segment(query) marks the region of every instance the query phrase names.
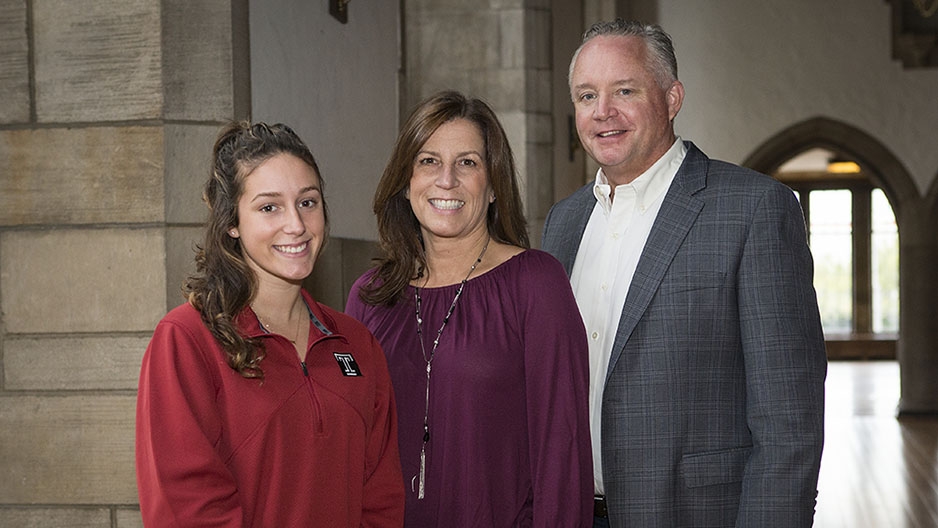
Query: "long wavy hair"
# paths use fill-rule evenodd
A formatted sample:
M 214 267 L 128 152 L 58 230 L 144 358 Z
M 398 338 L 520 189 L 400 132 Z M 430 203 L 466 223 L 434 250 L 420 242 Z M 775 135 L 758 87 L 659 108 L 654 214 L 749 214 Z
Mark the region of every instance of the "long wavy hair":
M 203 197 L 209 211 L 203 242 L 196 250 L 196 273 L 185 280 L 183 291 L 191 305 L 200 312 L 202 320 L 225 351 L 228 365 L 245 378 L 264 378 L 259 364 L 265 355 L 260 341 L 242 336 L 234 322 L 235 317 L 251 303 L 257 291 L 257 278 L 243 256 L 240 239 L 231 237 L 228 231 L 239 224 L 238 202 L 243 192 L 245 178 L 262 163 L 281 153 L 291 154 L 308 164 L 315 172 L 323 184 L 318 166 L 310 150 L 291 128 L 283 124 L 250 123 L 243 121 L 229 123 L 220 131 L 213 148 L 213 170 L 204 188 Z M 328 234 L 328 218 L 323 197 L 323 206 Z
M 456 119 L 467 119 L 478 126 L 485 144 L 484 160 L 489 182 L 495 194 L 495 201 L 489 204 L 486 221 L 488 233 L 496 241 L 525 248 L 530 246 L 513 156 L 507 137 L 493 110 L 484 101 L 453 91 L 442 91 L 428 98 L 418 104 L 402 127 L 388 163 L 378 184 L 372 207 L 376 216 L 380 247 L 383 256 L 375 260 L 376 270 L 371 279 L 358 293 L 362 301 L 372 305 L 392 305 L 396 303 L 411 280 L 416 278 L 417 270 L 425 268 L 426 262 L 420 225 L 405 194 L 409 187 L 417 154 L 432 135 L 441 125 Z

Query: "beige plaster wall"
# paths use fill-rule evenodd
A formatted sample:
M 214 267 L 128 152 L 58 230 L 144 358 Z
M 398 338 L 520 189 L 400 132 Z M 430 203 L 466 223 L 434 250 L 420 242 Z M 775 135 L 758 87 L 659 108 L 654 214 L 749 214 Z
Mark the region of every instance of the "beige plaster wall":
M 893 56 L 891 4 L 884 0 L 843 0 L 778 2 L 774 0 L 709 0 L 705 2 L 662 0 L 658 2 L 658 20 L 673 36 L 678 57 L 680 75 L 686 87 L 684 107 L 676 121 L 679 133 L 695 141 L 708 155 L 740 163 L 762 143 L 787 128 L 816 117 L 831 119 L 856 127 L 874 137 L 902 161 L 923 197 L 934 186 L 938 172 L 938 102 L 938 68 L 907 69 Z

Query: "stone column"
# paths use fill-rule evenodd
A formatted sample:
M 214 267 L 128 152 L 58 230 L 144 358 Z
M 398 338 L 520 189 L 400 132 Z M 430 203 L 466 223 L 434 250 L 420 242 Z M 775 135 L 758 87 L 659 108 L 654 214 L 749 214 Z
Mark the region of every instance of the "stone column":
M 401 111 L 406 115 L 419 100 L 441 89 L 455 89 L 484 100 L 493 107 L 508 135 L 519 173 L 519 182 L 533 243 L 538 240 L 542 221 L 554 200 L 552 179 L 553 151 L 551 33 L 550 0 L 506 0 L 484 3 L 447 0 L 406 0 L 404 14 L 405 86 Z
M 897 345 L 897 355 L 900 367 L 900 396 L 899 415 L 927 414 L 938 415 L 938 395 L 935 390 L 938 377 L 938 318 L 934 304 L 938 298 L 938 276 L 934 273 L 938 259 L 938 236 L 936 232 L 938 221 L 937 193 L 933 192 L 930 198 L 918 200 L 904 211 L 900 232 L 900 336 Z
M 192 266 L 192 246 L 200 235 L 204 211 L 199 195 L 208 170 L 212 141 L 222 121 L 249 114 L 246 0 L 189 2 L 182 0 L 0 0 L 0 203 L 0 526 L 140 526 L 133 459 L 136 386 L 140 360 L 155 324 L 169 308 L 182 302 L 179 285 Z

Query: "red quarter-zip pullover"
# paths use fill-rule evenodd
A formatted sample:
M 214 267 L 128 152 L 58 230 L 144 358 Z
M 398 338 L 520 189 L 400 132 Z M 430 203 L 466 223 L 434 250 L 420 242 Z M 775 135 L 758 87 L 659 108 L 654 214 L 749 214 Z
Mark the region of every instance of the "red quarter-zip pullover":
M 260 364 L 265 374 L 264 381 L 243 378 L 226 364 L 224 353 L 192 306 L 185 304 L 171 311 L 158 325 L 143 360 L 137 406 L 136 453 L 138 491 L 144 523 L 147 527 L 219 526 L 242 527 L 400 527 L 403 519 L 403 483 L 398 455 L 396 410 L 384 355 L 372 335 L 357 321 L 316 302 L 304 290 L 303 294 L 311 315 L 310 339 L 305 362 L 300 361 L 292 344 L 281 336 L 266 333 L 249 307 L 235 319 L 243 334 L 262 338 L 267 353 Z

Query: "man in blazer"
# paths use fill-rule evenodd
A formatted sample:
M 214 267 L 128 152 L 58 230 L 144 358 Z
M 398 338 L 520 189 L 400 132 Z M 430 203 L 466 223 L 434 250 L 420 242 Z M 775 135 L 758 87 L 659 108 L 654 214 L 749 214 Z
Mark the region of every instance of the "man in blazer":
M 728 163 L 711 160 L 693 144 L 676 136 L 672 125 L 685 97 L 670 38 L 659 27 L 618 20 L 592 26 L 571 61 L 570 82 L 578 133 L 586 151 L 601 166 L 595 181 L 554 206 L 547 217 L 542 246 L 565 264 L 590 338 L 590 406 L 597 496 L 595 526 L 692 526 L 808 527 L 812 525 L 823 437 L 823 415 L 826 356 L 812 277 L 814 264 L 807 246 L 803 214 L 793 193 L 774 179 Z

